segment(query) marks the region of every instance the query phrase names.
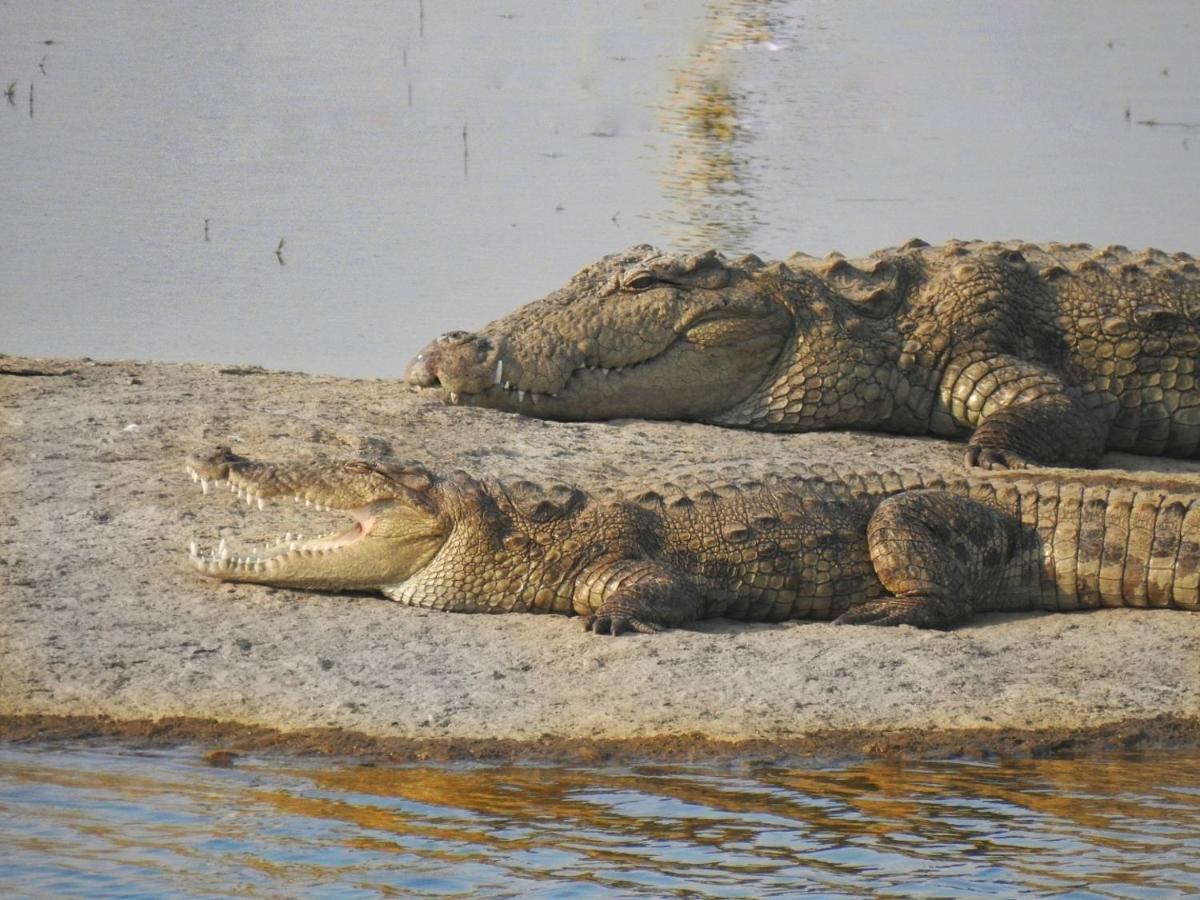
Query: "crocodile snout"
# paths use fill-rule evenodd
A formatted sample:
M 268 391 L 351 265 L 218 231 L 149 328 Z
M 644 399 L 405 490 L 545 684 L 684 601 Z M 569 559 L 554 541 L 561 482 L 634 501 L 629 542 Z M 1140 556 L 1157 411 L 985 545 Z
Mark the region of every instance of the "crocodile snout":
M 485 389 L 492 384 L 493 344 L 488 338 L 465 331 L 452 331 L 442 335 L 425 347 L 410 363 L 404 379 L 410 384 L 422 388 L 444 387 L 448 390 L 475 393 Z

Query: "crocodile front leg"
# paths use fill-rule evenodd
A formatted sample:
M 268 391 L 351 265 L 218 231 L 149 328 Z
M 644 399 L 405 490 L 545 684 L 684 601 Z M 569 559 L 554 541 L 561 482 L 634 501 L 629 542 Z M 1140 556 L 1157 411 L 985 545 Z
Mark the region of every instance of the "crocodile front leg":
M 648 560 L 620 560 L 600 566 L 582 579 L 576 589 L 575 608 L 584 618 L 584 628 L 596 634 L 618 635 L 625 631 L 649 633 L 686 624 L 700 617 L 702 603 L 696 590 L 689 580 L 668 566 Z
M 977 609 L 985 607 L 1004 582 L 1005 570 L 1018 553 L 1020 542 L 1020 522 L 980 502 L 939 490 L 917 490 L 890 497 L 879 505 L 868 524 L 867 541 L 876 574 L 889 596 L 854 604 L 834 622 L 838 624 L 911 625 L 924 628 L 950 629 L 966 622 Z
M 1080 403 L 1065 397 L 1047 398 L 1002 408 L 983 418 L 968 442 L 964 457 L 967 466 L 988 469 L 1017 469 L 1032 465 L 1078 467 L 1096 466 L 1106 446 L 1094 414 L 1082 408 Z
M 1003 354 L 965 359 L 949 367 L 940 386 L 940 404 L 933 421 L 934 431 L 950 432 L 961 427 L 973 429 L 965 454 L 966 466 L 988 469 L 1014 469 L 1031 465 L 1093 467 L 1104 452 L 1109 424 L 1103 412 L 1093 408 L 1056 373 L 1013 356 Z

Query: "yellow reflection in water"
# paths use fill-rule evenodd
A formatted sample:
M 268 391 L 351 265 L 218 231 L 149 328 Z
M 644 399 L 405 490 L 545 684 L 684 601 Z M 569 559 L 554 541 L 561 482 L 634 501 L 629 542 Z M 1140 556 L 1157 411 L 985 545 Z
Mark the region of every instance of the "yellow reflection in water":
M 739 54 L 747 50 L 773 51 L 776 25 L 772 15 L 773 0 L 715 0 L 710 5 L 703 37 L 677 75 L 662 113 L 662 129 L 675 137 L 670 149 L 669 164 L 661 174 L 664 194 L 671 202 L 660 223 L 676 247 L 698 251 L 712 247 L 728 251 L 747 250 L 758 219 L 755 191 L 756 183 L 749 146 L 753 138 L 746 121 L 749 95 L 734 86 Z
M 269 894 L 332 881 L 373 887 L 426 885 L 449 872 L 466 872 L 446 889 L 478 889 L 513 878 L 543 885 L 583 881 L 624 889 L 689 890 L 699 885 L 771 889 L 787 884 L 855 891 L 879 887 L 881 879 L 953 873 L 952 883 L 1057 890 L 1080 884 L 1141 886 L 1195 883 L 1200 813 L 1200 764 L 1186 754 L 1019 761 L 997 764 L 872 762 L 828 768 L 749 766 L 726 769 L 668 765 L 602 768 L 431 766 L 401 767 L 243 760 L 233 769 L 211 769 L 182 754 L 48 753 L 15 757 L 0 748 L 0 843 L 23 860 L 39 861 L 36 871 L 113 872 L 130 891 L 160 876 L 181 889 L 229 892 L 231 879 L 251 880 Z

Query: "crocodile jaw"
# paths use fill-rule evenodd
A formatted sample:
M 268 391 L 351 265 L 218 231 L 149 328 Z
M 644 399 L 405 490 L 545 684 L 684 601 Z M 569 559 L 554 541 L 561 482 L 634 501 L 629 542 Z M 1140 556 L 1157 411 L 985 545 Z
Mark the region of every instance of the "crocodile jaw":
M 240 459 L 222 448 L 215 455 L 189 457 L 187 471 L 207 494 L 212 487 L 225 487 L 261 510 L 267 499 L 290 496 L 318 509 L 345 511 L 355 520 L 349 528 L 308 539 L 287 534 L 258 550 L 233 552 L 223 537 L 215 547 L 203 549 L 194 541 L 189 548 L 190 562 L 202 575 L 222 580 L 330 590 L 375 590 L 399 585 L 425 567 L 444 544 L 445 532 L 435 515 L 407 501 L 401 489 L 392 497 L 380 489 L 378 497 L 360 505 L 356 501 L 387 485 L 363 483 L 381 481 L 373 471 L 341 478 L 345 473 L 326 468 L 265 466 Z M 333 479 L 305 481 L 312 473 L 333 471 Z
M 782 309 L 770 309 L 760 315 L 710 319 L 683 334 L 627 335 L 626 346 L 640 352 L 611 353 L 598 349 L 586 353 L 567 342 L 550 346 L 519 331 L 505 336 L 453 334 L 430 343 L 411 363 L 405 378 L 412 387 L 435 393 L 448 404 L 477 406 L 564 420 L 589 420 L 628 417 L 705 420 L 729 411 L 764 383 L 787 341 L 789 320 Z
M 473 332 L 448 332 L 427 345 L 410 364 L 405 378 L 412 387 L 436 392 L 448 403 L 488 407 L 559 419 L 600 419 L 630 416 L 705 420 L 729 410 L 764 383 L 793 333 L 793 310 L 778 284 L 783 269 L 766 269 L 756 257 L 730 262 L 714 252 L 688 257 L 671 256 L 641 244 L 585 267 L 561 288 Z
M 201 574 L 224 581 L 241 581 L 285 586 L 336 589 L 376 588 L 390 582 L 398 575 L 380 556 L 380 547 L 372 545 L 371 532 L 378 518 L 366 508 L 349 511 L 356 521 L 350 528 L 309 539 L 285 535 L 258 550 L 233 552 L 223 537 L 215 548 L 201 548 L 194 541 L 189 548 L 189 559 Z

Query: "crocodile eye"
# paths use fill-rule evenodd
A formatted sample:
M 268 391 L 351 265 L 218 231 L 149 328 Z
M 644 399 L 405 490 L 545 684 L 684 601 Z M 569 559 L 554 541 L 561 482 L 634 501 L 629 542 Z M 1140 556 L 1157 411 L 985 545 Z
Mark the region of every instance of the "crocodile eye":
M 352 474 L 369 474 L 376 473 L 377 469 L 368 463 L 357 460 L 346 461 L 343 466 L 344 470 Z
M 657 281 L 656 276 L 651 272 L 644 270 L 635 270 L 622 277 L 621 282 L 621 287 L 623 290 L 636 292 L 645 290 L 653 286 Z

